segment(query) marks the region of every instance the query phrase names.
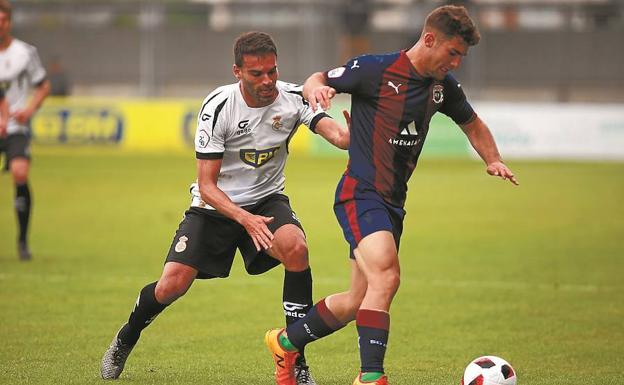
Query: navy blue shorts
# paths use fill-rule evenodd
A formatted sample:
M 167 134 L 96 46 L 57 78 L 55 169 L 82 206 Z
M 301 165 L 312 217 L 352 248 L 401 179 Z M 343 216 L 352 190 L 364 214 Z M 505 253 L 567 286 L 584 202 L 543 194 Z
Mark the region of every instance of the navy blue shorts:
M 378 231 L 388 231 L 392 233 L 398 251 L 405 213 L 403 208 L 387 204 L 373 187 L 350 176 L 345 174 L 338 184 L 335 195 L 334 211 L 339 223 L 343 230 L 344 236 L 350 246 L 350 258 L 354 258 L 353 252 L 364 237 Z

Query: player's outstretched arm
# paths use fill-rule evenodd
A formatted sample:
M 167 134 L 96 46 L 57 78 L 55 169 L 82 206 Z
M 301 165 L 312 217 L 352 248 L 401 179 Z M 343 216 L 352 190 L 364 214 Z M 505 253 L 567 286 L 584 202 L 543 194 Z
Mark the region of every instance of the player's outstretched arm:
M 337 123 L 334 119 L 327 117 L 322 118 L 316 125 L 315 129 L 316 133 L 320 135 L 330 143 L 341 149 L 348 149 L 350 141 L 350 131 L 351 119 L 348 111 L 343 110 L 343 114 L 345 118 L 347 126 L 345 127 Z
M 336 91 L 334 88 L 328 86 L 324 73 L 318 72 L 311 75 L 304 84 L 303 89 L 303 96 L 309 103 L 313 111 L 316 111 L 319 106 L 325 111 L 329 109 L 331 105 L 331 98 L 335 97 Z
M 199 190 L 202 200 L 224 215 L 234 220 L 243 226 L 252 239 L 258 251 L 271 248 L 272 246 L 273 235 L 266 225 L 272 221 L 274 217 L 266 217 L 252 214 L 236 205 L 217 185 L 217 180 L 221 167 L 222 159 L 197 159 L 197 169 Z
M 501 177 L 504 180 L 508 180 L 515 185 L 519 184 L 512 171 L 503 163 L 494 139 L 486 124 L 477 116 L 474 120 L 467 124 L 461 125 L 463 131 L 469 139 L 470 143 L 487 165 L 486 171 L 489 175 Z

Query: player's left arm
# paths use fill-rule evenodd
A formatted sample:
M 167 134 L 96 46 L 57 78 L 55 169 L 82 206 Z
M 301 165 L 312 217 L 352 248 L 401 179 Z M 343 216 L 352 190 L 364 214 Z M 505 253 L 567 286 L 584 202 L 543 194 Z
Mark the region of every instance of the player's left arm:
M 350 128 L 351 120 L 348 111 L 343 110 L 343 114 L 345 118 L 347 126 L 345 127 L 339 124 L 333 119 L 329 117 L 323 117 L 316 123 L 315 132 L 321 136 L 333 145 L 341 149 L 348 149 L 350 141 Z
M 476 115 L 472 120 L 465 124 L 461 124 L 460 127 L 468 138 L 472 146 L 487 165 L 487 173 L 493 176 L 498 176 L 504 180 L 508 180 L 515 185 L 519 184 L 513 173 L 503 162 L 494 139 L 486 124 Z

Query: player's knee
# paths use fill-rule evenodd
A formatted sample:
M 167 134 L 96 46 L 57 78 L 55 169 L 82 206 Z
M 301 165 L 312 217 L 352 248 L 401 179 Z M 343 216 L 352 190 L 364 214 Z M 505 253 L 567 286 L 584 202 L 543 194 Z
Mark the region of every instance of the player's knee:
M 162 277 L 158 282 L 155 289 L 155 294 L 156 300 L 160 303 L 165 304 L 169 304 L 173 302 L 184 295 L 188 291 L 190 284 L 185 280 L 178 277 L 171 278 L 169 277 Z
M 29 163 L 27 159 L 20 158 L 16 158 L 11 161 L 10 168 L 12 178 L 15 184 L 23 184 L 27 182 L 28 176 L 29 167 Z
M 285 251 L 282 262 L 283 262 L 285 268 L 290 271 L 302 271 L 308 268 L 309 264 L 308 259 L 308 250 L 307 245 L 304 240 L 297 240 Z
M 24 184 L 27 182 L 28 178 L 28 172 L 25 170 L 20 169 L 18 170 L 13 170 L 12 173 L 13 182 L 19 185 Z
M 388 296 L 392 297 L 397 291 L 400 285 L 400 274 L 398 270 L 390 269 L 377 275 L 376 279 L 369 280 L 369 286 L 376 291 L 383 293 L 384 296 Z

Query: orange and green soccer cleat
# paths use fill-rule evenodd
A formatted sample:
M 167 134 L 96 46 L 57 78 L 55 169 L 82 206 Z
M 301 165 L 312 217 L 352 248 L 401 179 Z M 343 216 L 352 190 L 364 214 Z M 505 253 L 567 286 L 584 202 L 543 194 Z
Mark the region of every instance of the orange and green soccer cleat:
M 279 340 L 280 335 L 284 332 L 284 328 L 280 328 L 278 329 L 272 329 L 266 332 L 264 341 L 270 351 L 271 351 L 275 365 L 275 379 L 277 385 L 297 385 L 297 382 L 295 374 L 295 365 L 299 352 L 291 352 L 287 351 L 280 345 Z
M 387 376 L 383 375 L 383 376 L 376 380 L 371 382 L 365 382 L 361 380 L 362 373 L 360 373 L 355 379 L 353 383 L 353 385 L 389 385 L 388 381 Z

